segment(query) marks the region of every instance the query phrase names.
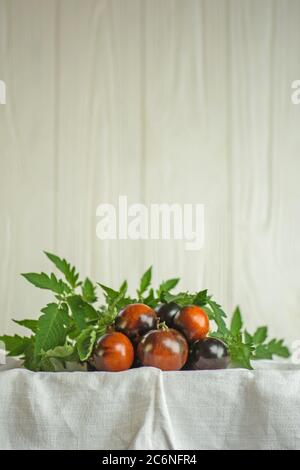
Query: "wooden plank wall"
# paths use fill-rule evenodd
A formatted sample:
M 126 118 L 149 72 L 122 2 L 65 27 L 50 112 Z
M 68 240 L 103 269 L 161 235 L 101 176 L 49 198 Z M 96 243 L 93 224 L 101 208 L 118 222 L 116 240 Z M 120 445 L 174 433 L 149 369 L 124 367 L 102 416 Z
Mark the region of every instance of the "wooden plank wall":
M 0 332 L 18 331 L 9 319 L 38 315 L 39 310 L 50 297 L 47 292 L 35 290 L 19 276 L 20 272 L 50 270 L 50 264 L 42 254 L 43 248 L 61 254 L 77 265 L 81 272 L 116 288 L 125 276 L 134 287 L 141 273 L 153 263 L 155 280 L 177 276 L 183 277 L 181 287 L 193 290 L 207 287 L 228 310 L 240 303 L 250 329 L 259 324 L 270 324 L 272 333 L 292 340 L 300 336 L 299 291 L 300 258 L 299 237 L 300 106 L 291 104 L 291 81 L 300 78 L 300 0 L 0 0 L 0 78 L 7 84 L 7 105 L 0 105 L 0 202 L 1 214 L 0 237 L 1 254 L 0 273 Z M 96 236 L 96 206 L 102 202 L 117 203 L 119 195 L 127 195 L 129 203 L 205 203 L 205 246 L 200 252 L 185 251 L 183 241 L 99 241 Z

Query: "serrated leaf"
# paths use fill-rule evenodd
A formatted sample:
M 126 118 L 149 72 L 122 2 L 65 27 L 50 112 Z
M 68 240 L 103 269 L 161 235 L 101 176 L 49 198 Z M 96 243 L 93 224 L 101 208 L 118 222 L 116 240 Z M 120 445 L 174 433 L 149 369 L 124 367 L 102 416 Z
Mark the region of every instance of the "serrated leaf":
M 68 306 L 66 302 L 64 302 L 60 304 L 60 308 L 61 314 L 64 324 L 65 327 L 69 329 L 70 328 L 71 328 L 73 324 L 73 320 L 69 315 L 69 311 Z
M 267 327 L 265 326 L 261 327 L 258 327 L 253 336 L 253 340 L 254 344 L 258 344 L 257 345 L 262 343 L 266 340 L 267 336 Z
M 89 278 L 86 278 L 81 288 L 82 292 L 82 296 L 84 301 L 88 302 L 93 303 L 97 301 L 96 290 L 95 286 L 93 284 L 90 280 Z
M 119 293 L 119 292 L 109 287 L 99 283 L 98 284 L 102 289 L 105 293 L 109 301 L 113 301 L 114 300 L 118 297 Z
M 231 322 L 230 329 L 230 333 L 234 336 L 240 335 L 243 324 L 241 314 L 239 307 L 236 307 L 235 312 L 234 310 L 233 316 Z
M 208 296 L 207 299 L 207 303 L 212 307 L 214 311 L 218 311 L 218 313 L 221 317 L 226 318 L 227 316 L 223 309 L 222 309 L 221 305 L 216 302 L 216 301 L 211 298 L 211 296 Z
M 223 335 L 221 333 L 215 332 L 209 332 L 208 335 L 209 337 L 216 338 L 222 340 L 224 339 Z
M 207 295 L 207 289 L 202 291 L 201 291 L 197 293 L 193 301 L 193 304 L 201 307 L 206 305 L 208 300 Z
M 106 308 L 105 310 L 101 310 L 98 322 L 97 338 L 98 337 L 106 333 L 107 329 L 107 328 L 113 324 L 118 313 L 117 309 Z
M 148 268 L 148 269 L 143 275 L 141 278 L 138 292 L 139 296 L 142 296 L 146 290 L 147 290 L 151 283 L 152 275 L 152 266 Z
M 105 293 L 106 301 L 110 309 L 112 310 L 116 308 L 118 310 L 124 307 L 124 306 L 135 302 L 135 300 L 128 297 L 125 297 L 127 290 L 128 286 L 127 285 L 127 281 L 124 281 L 121 286 L 119 291 L 117 291 L 102 284 L 98 283 Z
M 37 329 L 38 324 L 38 320 L 30 319 L 25 319 L 23 320 L 13 320 L 15 323 L 21 326 L 31 330 L 31 331 L 35 333 Z
M 71 266 L 66 260 L 67 259 L 62 259 L 56 255 L 53 254 L 45 251 L 46 256 L 52 261 L 59 271 L 60 271 L 64 274 L 67 281 L 73 289 L 79 285 L 78 281 L 79 275 L 76 271 L 76 268 Z
M 157 302 L 155 298 L 154 292 L 155 291 L 151 288 L 147 297 L 143 299 L 143 303 L 151 307 L 151 308 L 155 308 L 157 304 Z
M 209 298 L 207 302 L 210 307 L 212 311 L 212 318 L 216 324 L 218 328 L 218 332 L 225 336 L 228 335 L 229 332 L 225 322 L 223 318 L 227 316 L 226 315 L 218 303 Z
M 62 280 L 58 280 L 53 273 L 49 276 L 45 273 L 24 273 L 20 274 L 31 283 L 37 287 L 43 289 L 51 290 L 57 294 L 61 295 L 65 293 L 69 293 L 70 289 L 67 284 L 65 284 Z
M 201 308 L 207 315 L 209 319 L 210 320 L 214 320 L 215 318 L 215 316 L 213 312 L 210 307 L 205 306 L 201 306 Z M 219 332 L 218 334 L 217 332 L 215 333 L 223 337 L 224 335 Z
M 86 328 L 88 329 L 83 330 L 77 339 L 76 344 L 80 360 L 83 361 L 87 360 L 91 355 L 96 341 L 96 332 L 95 330 L 91 328 Z
M 280 356 L 281 357 L 288 358 L 290 355 L 289 349 L 283 344 L 283 340 L 279 340 L 273 339 L 266 345 L 268 346 L 268 350 L 274 355 Z
M 52 349 L 57 346 L 62 345 L 65 343 L 67 329 L 64 326 L 63 308 L 59 307 L 59 305 L 55 303 L 49 303 L 43 310 L 42 308 L 43 315 L 39 318 L 35 341 L 35 355 L 38 356 L 42 350 L 45 351 Z
M 72 313 L 72 316 L 76 324 L 80 329 L 85 329 L 87 321 L 94 320 L 98 319 L 98 315 L 96 310 L 89 304 L 83 300 L 81 296 L 77 295 L 72 296 L 68 297 L 67 301 Z
M 44 356 L 47 357 L 66 359 L 71 357 L 74 353 L 74 346 L 67 344 L 66 344 L 62 346 L 56 346 L 56 347 L 45 352 L 44 351 Z
M 80 333 L 82 330 L 73 322 L 72 326 L 68 329 L 68 333 L 67 334 L 68 338 L 72 340 L 78 337 Z
M 124 293 L 124 294 L 126 293 L 128 288 L 128 284 L 126 280 L 121 284 L 119 291 L 120 293 Z
M 253 344 L 253 338 L 247 330 L 245 330 L 244 333 L 244 340 L 246 344 Z
M 261 344 L 257 346 L 254 353 L 253 354 L 253 359 L 272 359 L 272 354 L 269 350 L 267 345 L 263 345 Z
M 32 340 L 28 337 L 22 337 L 18 335 L 11 336 L 7 335 L 2 335 L 4 336 L 0 336 L 0 341 L 2 341 L 5 345 L 6 352 L 8 356 L 16 356 L 14 357 L 22 356 L 25 352 L 31 341 Z
M 176 287 L 180 280 L 180 278 L 173 278 L 171 279 L 170 279 L 161 283 L 158 290 L 159 292 L 160 293 L 166 291 L 168 292 Z
M 231 342 L 229 345 L 230 359 L 231 357 L 231 364 L 235 367 L 239 367 L 249 369 L 253 369 L 253 368 L 250 361 L 252 354 L 252 347 L 248 345 L 241 342 Z
M 193 302 L 195 296 L 194 295 L 187 292 L 180 293 L 176 294 L 172 294 L 168 292 L 162 292 L 160 299 L 162 302 L 169 303 L 174 302 L 183 307 L 184 306 L 191 305 Z

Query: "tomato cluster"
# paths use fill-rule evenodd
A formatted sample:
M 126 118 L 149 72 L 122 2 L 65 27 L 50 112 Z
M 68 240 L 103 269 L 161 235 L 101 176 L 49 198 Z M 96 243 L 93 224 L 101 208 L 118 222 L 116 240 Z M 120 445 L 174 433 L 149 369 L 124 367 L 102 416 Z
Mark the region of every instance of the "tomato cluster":
M 140 366 L 153 366 L 165 371 L 172 370 L 189 369 L 193 370 L 226 368 L 229 362 L 228 351 L 224 343 L 217 339 L 208 337 L 209 327 L 209 320 L 207 315 L 201 307 L 194 305 L 186 306 L 182 308 L 175 303 L 161 304 L 155 310 L 144 304 L 139 303 L 128 305 L 118 313 L 113 330 L 100 338 L 97 343 L 90 361 L 96 370 L 107 371 L 121 371 Z

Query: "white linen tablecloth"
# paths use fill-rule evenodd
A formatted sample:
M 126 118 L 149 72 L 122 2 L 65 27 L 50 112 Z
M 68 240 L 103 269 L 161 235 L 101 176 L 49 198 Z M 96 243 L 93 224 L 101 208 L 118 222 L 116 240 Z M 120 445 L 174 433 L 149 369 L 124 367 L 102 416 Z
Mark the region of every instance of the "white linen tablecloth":
M 172 449 L 184 450 L 197 449 L 300 449 L 300 367 L 291 365 L 261 362 L 254 371 L 236 369 L 213 371 L 197 371 L 163 372 L 154 368 L 139 368 L 120 373 L 91 372 L 35 373 L 19 368 L 8 370 L 0 369 L 0 449 L 145 449 L 149 450 Z

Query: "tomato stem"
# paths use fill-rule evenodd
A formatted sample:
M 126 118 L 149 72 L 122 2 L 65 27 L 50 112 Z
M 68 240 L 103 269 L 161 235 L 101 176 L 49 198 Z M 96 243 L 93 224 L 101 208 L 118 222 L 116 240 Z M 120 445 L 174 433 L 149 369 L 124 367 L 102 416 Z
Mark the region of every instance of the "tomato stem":
M 157 329 L 160 330 L 167 331 L 169 329 L 165 322 L 163 321 L 164 322 L 160 322 L 158 319 L 157 325 Z

